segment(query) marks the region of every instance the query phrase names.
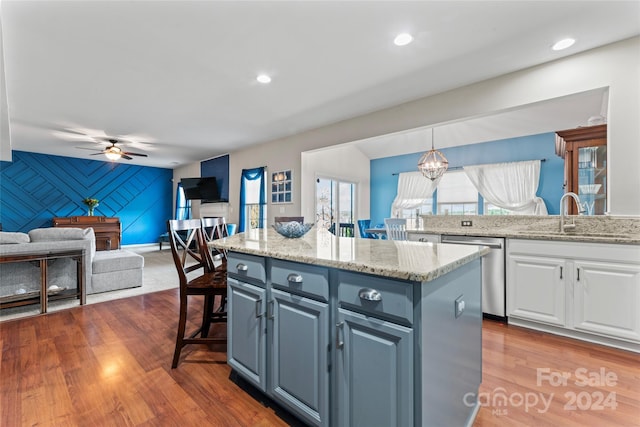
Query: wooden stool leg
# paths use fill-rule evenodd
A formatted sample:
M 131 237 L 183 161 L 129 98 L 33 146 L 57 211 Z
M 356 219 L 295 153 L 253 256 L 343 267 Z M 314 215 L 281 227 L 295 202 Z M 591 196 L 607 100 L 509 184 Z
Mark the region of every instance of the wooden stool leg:
M 214 306 L 215 296 L 209 295 L 205 295 L 204 305 L 203 320 L 201 330 L 201 338 L 207 338 L 209 332 L 212 319 L 212 315 Z
M 177 367 L 180 356 L 181 350 L 184 345 L 183 341 L 185 332 L 187 313 L 187 299 L 186 295 L 181 295 L 180 300 L 180 312 L 178 328 L 176 343 L 172 365 L 172 369 Z

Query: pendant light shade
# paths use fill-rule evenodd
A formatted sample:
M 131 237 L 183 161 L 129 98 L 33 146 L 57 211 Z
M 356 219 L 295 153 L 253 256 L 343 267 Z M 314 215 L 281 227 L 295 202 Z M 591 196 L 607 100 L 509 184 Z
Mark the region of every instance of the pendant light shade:
M 441 177 L 446 171 L 448 167 L 448 161 L 440 151 L 434 149 L 434 130 L 432 127 L 432 149 L 422 155 L 418 163 L 418 170 L 426 177 L 433 181 Z

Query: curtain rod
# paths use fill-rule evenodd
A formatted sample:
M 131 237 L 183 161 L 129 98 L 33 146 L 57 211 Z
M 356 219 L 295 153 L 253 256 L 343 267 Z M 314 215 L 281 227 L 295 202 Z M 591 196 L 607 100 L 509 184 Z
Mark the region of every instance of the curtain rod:
M 461 169 L 465 166 L 456 166 L 454 167 L 449 167 L 446 171 L 457 170 Z M 542 162 L 544 162 L 548 159 L 544 158 L 541 158 L 543 159 L 538 159 L 524 160 L 521 161 L 527 161 L 538 160 Z M 400 174 L 400 172 L 396 172 L 398 173 L 392 173 L 392 176 L 396 176 Z M 505 162 L 508 163 L 513 163 L 522 162 L 520 161 L 517 161 L 513 162 Z M 465 165 L 468 166 L 480 166 L 478 165 Z M 488 163 L 486 164 L 481 164 L 484 165 L 490 164 L 492 163 Z

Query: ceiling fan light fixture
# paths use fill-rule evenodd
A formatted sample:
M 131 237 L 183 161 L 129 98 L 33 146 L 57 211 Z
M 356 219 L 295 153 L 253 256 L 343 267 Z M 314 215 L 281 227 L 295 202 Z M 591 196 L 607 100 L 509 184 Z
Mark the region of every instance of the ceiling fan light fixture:
M 446 171 L 448 167 L 448 161 L 444 155 L 439 151 L 434 149 L 434 130 L 432 127 L 432 148 L 421 156 L 418 163 L 418 170 L 427 178 L 433 181 L 440 178 Z
M 113 151 L 109 151 L 104 153 L 107 158 L 108 159 L 112 161 L 118 160 L 121 156 L 121 154 Z

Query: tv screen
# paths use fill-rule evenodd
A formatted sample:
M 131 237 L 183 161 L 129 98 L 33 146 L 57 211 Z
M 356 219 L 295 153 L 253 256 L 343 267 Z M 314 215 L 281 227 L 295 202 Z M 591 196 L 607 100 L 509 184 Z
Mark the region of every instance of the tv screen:
M 204 177 L 200 178 L 182 178 L 181 183 L 185 192 L 186 198 L 192 200 L 201 200 L 204 202 L 214 202 L 221 201 L 216 179 L 215 177 Z

